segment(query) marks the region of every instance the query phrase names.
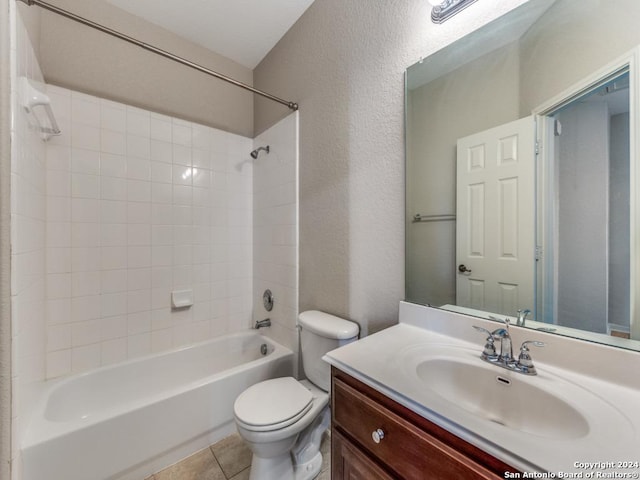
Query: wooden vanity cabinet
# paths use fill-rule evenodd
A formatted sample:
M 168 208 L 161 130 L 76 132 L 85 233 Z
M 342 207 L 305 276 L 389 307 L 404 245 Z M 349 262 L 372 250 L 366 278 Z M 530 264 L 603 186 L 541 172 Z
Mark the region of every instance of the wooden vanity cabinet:
M 338 369 L 332 366 L 332 480 L 364 480 L 411 479 L 456 480 L 505 479 L 505 472 L 519 472 L 508 465 L 429 421 Z M 373 432 L 377 432 L 377 443 L 374 439 Z

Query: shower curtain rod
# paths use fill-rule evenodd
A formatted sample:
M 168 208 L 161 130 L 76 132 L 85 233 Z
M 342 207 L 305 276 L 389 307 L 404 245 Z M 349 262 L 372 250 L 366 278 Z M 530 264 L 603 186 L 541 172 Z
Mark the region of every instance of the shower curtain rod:
M 140 47 L 144 49 L 214 77 L 249 91 L 286 106 L 292 110 L 298 110 L 298 104 L 293 102 L 287 101 L 229 77 L 156 47 L 97 23 L 41 0 L 18 0 L 30 6 L 35 5 L 72 20 L 90 27 Z

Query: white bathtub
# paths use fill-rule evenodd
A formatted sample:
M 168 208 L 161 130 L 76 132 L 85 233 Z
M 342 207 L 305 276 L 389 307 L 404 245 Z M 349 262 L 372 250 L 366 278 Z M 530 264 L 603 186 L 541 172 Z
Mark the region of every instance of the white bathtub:
M 22 448 L 23 480 L 139 480 L 222 438 L 235 430 L 233 419 L 233 403 L 238 394 L 254 383 L 269 378 L 292 375 L 294 354 L 289 350 L 254 331 L 226 336 L 178 350 L 129 361 L 53 382 L 45 387 L 42 397 L 38 401 L 24 437 Z M 260 346 L 267 343 L 267 355 L 261 355 Z

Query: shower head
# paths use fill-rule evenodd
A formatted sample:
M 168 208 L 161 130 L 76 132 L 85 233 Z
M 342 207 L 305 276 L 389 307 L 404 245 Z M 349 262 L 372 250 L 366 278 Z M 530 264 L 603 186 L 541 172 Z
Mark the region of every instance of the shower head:
M 253 159 L 257 159 L 258 156 L 260 151 L 262 150 L 266 151 L 267 155 L 270 151 L 270 147 L 268 145 L 265 147 L 260 147 L 252 151 L 250 154 Z

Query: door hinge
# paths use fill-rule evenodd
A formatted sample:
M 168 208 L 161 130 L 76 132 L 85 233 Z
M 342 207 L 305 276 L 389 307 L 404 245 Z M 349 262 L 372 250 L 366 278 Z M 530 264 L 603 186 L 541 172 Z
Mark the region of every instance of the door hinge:
M 540 143 L 537 139 L 535 142 L 535 155 L 539 155 L 540 151 Z
M 543 255 L 543 251 L 542 246 L 536 246 L 535 249 L 535 261 L 539 261 L 542 260 Z

